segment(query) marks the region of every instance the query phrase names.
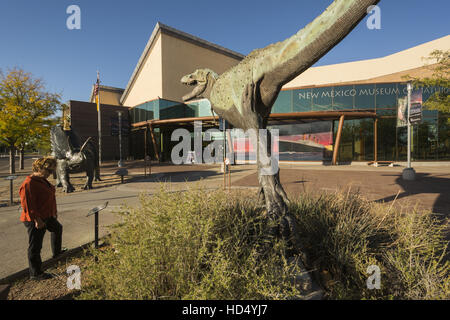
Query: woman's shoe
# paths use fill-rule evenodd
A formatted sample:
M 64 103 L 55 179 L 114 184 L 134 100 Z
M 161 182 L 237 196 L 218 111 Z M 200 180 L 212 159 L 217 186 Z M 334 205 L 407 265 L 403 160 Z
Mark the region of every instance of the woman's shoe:
M 68 249 L 64 247 L 65 248 L 62 248 L 60 252 L 52 256 L 54 257 L 51 258 L 56 258 L 63 254 L 64 253 L 68 251 Z

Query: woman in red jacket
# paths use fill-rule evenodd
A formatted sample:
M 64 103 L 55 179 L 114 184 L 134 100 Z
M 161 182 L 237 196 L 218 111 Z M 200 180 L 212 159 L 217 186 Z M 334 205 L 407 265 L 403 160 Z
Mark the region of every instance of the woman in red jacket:
M 62 233 L 62 226 L 57 220 L 57 213 L 55 193 L 55 188 L 47 179 L 56 168 L 56 160 L 51 157 L 37 159 L 33 164 L 32 169 L 33 173 L 27 177 L 20 187 L 19 192 L 21 200 L 22 210 L 20 219 L 24 224 L 27 229 L 29 238 L 28 257 L 30 274 L 30 278 L 38 280 L 50 278 L 51 276 L 41 270 L 42 261 L 40 256 L 44 235 L 47 229 L 51 232 L 51 245 L 53 257 L 57 256 L 61 253 Z

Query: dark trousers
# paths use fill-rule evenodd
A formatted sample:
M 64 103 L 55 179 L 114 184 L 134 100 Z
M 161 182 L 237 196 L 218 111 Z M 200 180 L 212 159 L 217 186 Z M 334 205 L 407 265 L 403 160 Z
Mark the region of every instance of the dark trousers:
M 51 231 L 51 244 L 52 252 L 54 257 L 61 252 L 62 236 L 62 226 L 55 217 L 44 219 L 45 227 L 41 229 L 37 229 L 34 222 L 23 222 L 27 230 L 29 238 L 28 254 L 29 268 L 30 272 L 30 276 L 36 276 L 42 273 L 41 267 L 42 263 L 40 254 L 42 248 L 43 240 L 46 230 Z

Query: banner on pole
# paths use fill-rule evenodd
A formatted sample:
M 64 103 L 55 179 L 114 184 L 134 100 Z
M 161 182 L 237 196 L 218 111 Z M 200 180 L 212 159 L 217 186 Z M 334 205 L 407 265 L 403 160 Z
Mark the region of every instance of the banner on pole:
M 397 127 L 403 127 L 407 126 L 407 119 L 406 121 L 407 115 L 407 97 L 402 97 L 404 98 L 398 98 L 397 107 Z
M 422 122 L 422 105 L 423 101 L 422 100 L 423 92 L 422 88 L 413 91 L 411 95 L 411 100 L 410 115 L 409 119 L 411 124 L 418 124 Z

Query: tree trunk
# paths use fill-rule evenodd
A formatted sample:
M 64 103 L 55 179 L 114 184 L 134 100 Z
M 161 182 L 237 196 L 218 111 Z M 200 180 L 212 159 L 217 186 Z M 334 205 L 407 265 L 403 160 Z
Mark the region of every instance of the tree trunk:
M 15 149 L 14 145 L 10 145 L 9 150 L 9 164 L 10 174 L 14 174 L 15 172 Z
M 24 148 L 21 148 L 20 151 L 20 170 L 24 170 Z

